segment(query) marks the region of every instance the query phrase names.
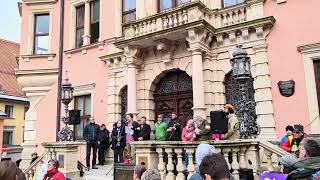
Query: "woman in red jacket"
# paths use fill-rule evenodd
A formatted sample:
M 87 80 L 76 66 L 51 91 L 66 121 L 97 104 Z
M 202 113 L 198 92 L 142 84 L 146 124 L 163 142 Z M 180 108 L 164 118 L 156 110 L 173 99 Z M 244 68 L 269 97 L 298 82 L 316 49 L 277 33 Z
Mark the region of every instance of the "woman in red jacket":
M 43 180 L 64 180 L 65 178 L 64 174 L 63 173 L 58 171 L 59 163 L 59 161 L 55 160 L 50 160 L 48 163 L 48 168 L 47 172 L 44 177 Z

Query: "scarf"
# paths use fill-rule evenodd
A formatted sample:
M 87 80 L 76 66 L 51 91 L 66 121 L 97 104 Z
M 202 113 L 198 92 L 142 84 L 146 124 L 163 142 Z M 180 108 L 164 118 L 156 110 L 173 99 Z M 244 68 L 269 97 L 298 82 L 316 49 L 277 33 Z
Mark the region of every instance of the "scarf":
M 44 177 L 43 180 L 50 180 L 57 172 L 58 174 L 58 169 L 54 169 L 52 170 L 47 172 Z

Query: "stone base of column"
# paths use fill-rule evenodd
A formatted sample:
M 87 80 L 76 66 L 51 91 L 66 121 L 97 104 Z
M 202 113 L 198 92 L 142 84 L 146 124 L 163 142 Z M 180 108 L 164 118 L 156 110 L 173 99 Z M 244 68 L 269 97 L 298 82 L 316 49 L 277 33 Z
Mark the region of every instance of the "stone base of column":
M 21 145 L 23 149 L 22 153 L 21 154 L 21 158 L 22 160 L 20 164 L 20 168 L 23 170 L 27 169 L 30 165 L 31 159 L 31 155 L 34 151 L 35 153 L 37 148 L 37 143 L 35 142 L 26 142 Z
M 267 128 L 268 127 L 262 127 L 260 133 L 258 137 L 258 139 L 269 141 L 275 141 L 279 140 L 279 138 L 276 132 L 275 133 L 275 128 L 271 127 Z
M 193 116 L 196 116 L 197 115 L 205 119 L 206 119 L 206 107 L 194 107 L 192 108 L 193 112 Z
M 134 142 L 135 149 L 136 163 L 137 165 L 143 163 L 145 164 L 146 169 L 158 169 L 158 166 L 159 158 L 158 154 L 152 146 L 153 145 L 146 144 L 145 145 L 143 141 L 139 142 Z M 140 147 L 143 146 L 143 148 Z M 140 148 L 137 148 L 138 147 Z
M 80 145 L 84 143 L 78 142 L 45 142 L 47 143 L 42 143 L 42 144 L 45 149 L 46 154 L 45 158 L 45 162 L 46 162 L 51 159 L 55 159 L 59 161 L 60 162 L 60 166 L 59 171 L 63 172 L 67 178 L 75 179 L 79 179 L 79 171 L 77 168 L 77 159 L 78 161 L 80 156 L 78 150 Z

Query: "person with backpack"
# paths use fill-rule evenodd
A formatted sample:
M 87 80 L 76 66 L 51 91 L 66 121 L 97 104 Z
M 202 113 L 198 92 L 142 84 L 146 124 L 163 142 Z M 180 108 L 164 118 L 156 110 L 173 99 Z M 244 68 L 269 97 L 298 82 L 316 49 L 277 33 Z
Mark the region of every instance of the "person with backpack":
M 312 138 L 305 138 L 302 142 L 299 153 L 299 157 L 300 161 L 296 162 L 292 167 L 293 171 L 288 175 L 287 180 L 316 180 L 320 179 L 320 139 Z

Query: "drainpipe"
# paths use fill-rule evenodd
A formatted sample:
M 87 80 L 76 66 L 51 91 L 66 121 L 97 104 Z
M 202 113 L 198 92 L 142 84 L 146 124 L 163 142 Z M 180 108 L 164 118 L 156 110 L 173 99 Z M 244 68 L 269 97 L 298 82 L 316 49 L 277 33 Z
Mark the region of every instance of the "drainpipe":
M 63 52 L 64 34 L 64 0 L 60 0 L 61 5 L 60 6 L 60 25 L 59 44 L 59 59 L 58 78 L 58 84 L 57 103 L 57 107 L 56 126 L 56 139 L 57 143 L 59 141 L 58 134 L 60 130 L 61 112 L 61 89 L 62 77 L 63 59 Z

